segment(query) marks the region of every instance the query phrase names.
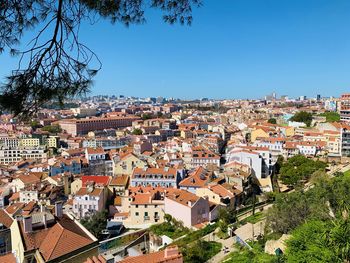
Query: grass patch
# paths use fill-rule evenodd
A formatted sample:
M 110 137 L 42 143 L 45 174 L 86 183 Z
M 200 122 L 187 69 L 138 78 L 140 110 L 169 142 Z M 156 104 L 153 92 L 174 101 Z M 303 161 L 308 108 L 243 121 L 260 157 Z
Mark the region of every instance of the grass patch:
M 229 236 L 227 232 L 224 232 L 220 231 L 217 233 L 217 237 L 221 239 L 225 239 L 229 238 Z
M 190 231 L 188 228 L 174 224 L 171 222 L 164 222 L 164 223 L 153 225 L 150 227 L 150 231 L 156 235 L 159 236 L 165 235 L 171 238 L 171 239 L 175 239 L 182 236 L 186 234 Z
M 259 212 L 255 213 L 255 214 L 248 217 L 240 221 L 241 224 L 252 223 L 250 224 L 255 224 L 260 221 L 264 219 L 265 218 L 265 214 L 262 212 Z
M 346 170 L 348 171 L 344 172 L 344 176 L 345 176 L 349 177 L 350 175 L 350 170 Z
M 171 244 L 177 245 L 180 247 L 185 247 L 189 244 L 200 239 L 210 233 L 214 231 L 217 227 L 217 223 L 216 223 L 212 225 L 207 225 L 207 226 L 199 230 L 191 232 L 187 232 L 189 233 L 183 238 Z

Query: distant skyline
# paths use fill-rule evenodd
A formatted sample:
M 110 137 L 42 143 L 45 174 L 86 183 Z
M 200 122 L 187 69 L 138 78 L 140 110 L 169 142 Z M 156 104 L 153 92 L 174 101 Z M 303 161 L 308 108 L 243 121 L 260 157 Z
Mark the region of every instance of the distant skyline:
M 342 93 L 350 92 L 350 1 L 346 0 L 219 0 L 203 0 L 204 6 L 193 11 L 194 21 L 191 27 L 176 25 L 171 26 L 163 23 L 160 13 L 149 9 L 146 13 L 147 23 L 143 25 L 133 25 L 128 28 L 118 24 L 114 25 L 102 20 L 93 25 L 84 25 L 80 31 L 80 39 L 97 54 L 103 65 L 95 80 L 90 96 L 100 94 L 145 97 L 171 97 L 188 99 L 205 97 L 222 99 L 227 98 L 261 98 L 275 91 L 279 95 L 316 97 L 316 93 L 325 96 L 338 96 Z M 18 58 L 12 58 L 5 53 L 0 56 L 0 82 L 16 67 Z M 27 44 L 28 36 L 21 43 Z

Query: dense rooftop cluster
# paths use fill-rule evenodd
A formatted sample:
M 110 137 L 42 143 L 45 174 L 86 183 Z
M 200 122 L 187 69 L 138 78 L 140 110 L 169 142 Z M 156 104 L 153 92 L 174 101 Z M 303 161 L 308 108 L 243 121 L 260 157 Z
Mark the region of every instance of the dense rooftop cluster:
M 223 209 L 232 213 L 248 207 L 252 200 L 262 201 L 265 196 L 275 191 L 287 191 L 295 187 L 294 180 L 275 179 L 282 159 L 287 160 L 297 156 L 303 156 L 311 160 L 322 160 L 327 163 L 340 161 L 350 155 L 350 97 L 346 94 L 340 98 L 295 99 L 269 97 L 262 100 L 230 100 L 166 101 L 161 98 L 146 99 L 98 96 L 75 102 L 76 108 L 58 109 L 50 107 L 41 109 L 36 118 L 27 123 L 18 121 L 7 113 L 0 116 L 0 262 L 86 262 L 184 262 L 184 257 L 180 248 L 166 235 L 155 238 L 148 236 L 142 241 L 133 229 L 147 229 L 153 225 L 169 223 L 169 216 L 187 230 L 201 229 L 219 220 Z M 131 239 L 121 247 L 110 240 L 123 240 L 124 235 Z M 339 120 L 333 117 L 340 112 Z

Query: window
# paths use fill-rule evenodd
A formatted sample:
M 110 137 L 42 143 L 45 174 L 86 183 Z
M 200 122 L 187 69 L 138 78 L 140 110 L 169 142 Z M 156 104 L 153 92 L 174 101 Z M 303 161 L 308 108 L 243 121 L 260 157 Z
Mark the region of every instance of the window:
M 136 211 L 135 216 L 139 216 L 139 212 L 137 212 Z
M 145 208 L 147 208 L 147 205 L 145 205 Z
M 148 212 L 144 212 L 144 216 L 147 217 L 148 216 Z

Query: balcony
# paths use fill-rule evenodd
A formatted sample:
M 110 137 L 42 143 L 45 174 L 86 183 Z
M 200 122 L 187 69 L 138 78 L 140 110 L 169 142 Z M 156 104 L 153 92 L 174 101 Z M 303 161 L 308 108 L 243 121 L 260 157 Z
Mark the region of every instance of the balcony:
M 144 216 L 144 220 L 146 221 L 151 219 L 150 218 L 149 216 Z

